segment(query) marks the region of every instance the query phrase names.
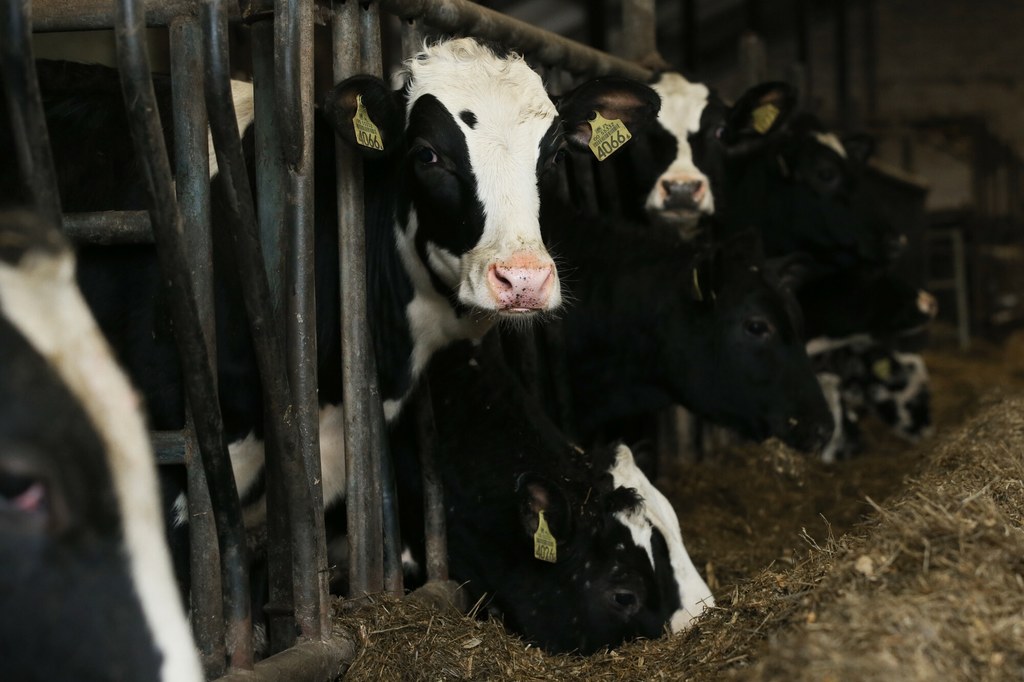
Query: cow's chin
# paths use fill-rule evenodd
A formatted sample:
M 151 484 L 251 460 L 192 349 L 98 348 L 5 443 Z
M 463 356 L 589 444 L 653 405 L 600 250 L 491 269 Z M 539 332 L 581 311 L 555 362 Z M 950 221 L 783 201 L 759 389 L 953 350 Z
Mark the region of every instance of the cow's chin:
M 697 238 L 701 235 L 703 228 L 701 218 L 706 214 L 698 209 L 648 209 L 647 214 L 652 223 L 677 230 L 683 239 L 690 240 Z

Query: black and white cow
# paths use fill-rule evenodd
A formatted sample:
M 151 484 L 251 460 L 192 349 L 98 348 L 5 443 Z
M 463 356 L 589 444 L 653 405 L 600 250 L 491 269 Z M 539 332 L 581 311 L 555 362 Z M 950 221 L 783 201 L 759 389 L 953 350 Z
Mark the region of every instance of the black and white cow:
M 394 419 L 431 354 L 456 339 L 480 339 L 499 319 L 523 319 L 558 308 L 561 302 L 560 279 L 540 235 L 538 179 L 556 163 L 564 148 L 587 149 L 592 111 L 636 125 L 655 117 L 658 97 L 644 85 L 620 79 L 595 80 L 555 106 L 538 77 L 518 55 L 498 52 L 469 38 L 431 44 L 407 63 L 404 90 L 395 94 L 382 80 L 361 75 L 337 84 L 318 109 L 315 136 L 315 180 L 317 341 L 324 497 L 329 503 L 343 495 L 345 479 L 340 410 L 341 392 L 334 142 L 336 134 L 368 155 L 366 188 L 369 310 L 387 418 Z M 41 65 L 42 83 L 66 211 L 143 207 L 140 176 L 135 169 L 116 72 L 78 65 Z M 151 246 L 83 248 L 80 281 L 101 325 L 148 401 L 155 429 L 177 429 L 184 423 L 181 378 Z M 263 415 L 259 382 L 227 236 L 214 229 L 220 397 L 240 492 L 256 484 L 263 460 Z M 252 161 L 252 86 L 234 84 L 235 110 Z M 362 108 L 379 129 L 383 151 L 356 145 L 353 119 Z M 216 182 L 213 197 L 214 226 L 226 208 Z M 155 83 L 163 106 L 169 102 L 169 82 Z M 95 161 L 103 172 L 90 171 Z
M 500 614 L 509 628 L 548 651 L 588 653 L 638 637 L 653 638 L 688 628 L 715 600 L 691 561 L 673 507 L 636 466 L 627 446 L 584 452 L 565 439 L 491 348 L 456 344 L 434 356 L 428 371 L 437 427 L 437 460 L 445 494 L 450 572 L 453 579 L 463 582 L 471 600 L 484 599 L 490 614 Z M 413 477 L 402 501 L 403 509 L 414 508 L 406 539 L 422 536 Z M 543 521 L 552 550 L 537 557 L 537 533 Z
M 797 94 L 792 87 L 783 83 L 765 83 L 747 90 L 731 108 L 704 84 L 691 82 L 677 72 L 664 72 L 651 84 L 663 101 L 657 121 L 616 159 L 629 217 L 673 225 L 691 235 L 702 216 L 715 215 L 717 229 L 727 231 L 758 227 L 763 235 L 767 258 L 801 251 L 832 269 L 867 266 L 876 268 L 888 264 L 903 245 L 902 234 L 882 216 L 877 199 L 859 179 L 873 147 L 865 137 L 854 134 L 841 139 L 811 116 L 795 113 Z
M 175 584 L 162 529 L 154 463 L 137 396 L 116 363 L 75 284 L 75 262 L 70 250 L 57 231 L 26 211 L 0 213 L 0 655 L 0 678 L 27 682 L 59 680 L 149 682 L 199 682 L 203 678 Z
M 900 352 L 866 334 L 836 340 L 823 338 L 815 339 L 807 344 L 808 353 L 819 372 L 819 380 L 834 415 L 836 427 L 832 438 L 821 454 L 823 461 L 831 463 L 837 459 L 847 458 L 861 449 L 860 420 L 869 415 L 886 424 L 893 433 L 911 443 L 916 443 L 932 434 L 929 376 L 923 358 L 917 354 Z
M 603 424 L 677 404 L 758 441 L 774 436 L 801 450 L 816 451 L 826 442 L 832 421 L 804 348 L 799 308 L 787 288 L 794 285 L 788 261 L 765 266 L 755 232 L 715 245 L 681 239 L 675 230 L 655 225 L 645 229 L 569 209 L 555 201 L 545 201 L 542 212 L 547 241 L 566 269 L 566 287 L 573 302 L 562 315 L 575 412 L 582 437 L 590 439 Z

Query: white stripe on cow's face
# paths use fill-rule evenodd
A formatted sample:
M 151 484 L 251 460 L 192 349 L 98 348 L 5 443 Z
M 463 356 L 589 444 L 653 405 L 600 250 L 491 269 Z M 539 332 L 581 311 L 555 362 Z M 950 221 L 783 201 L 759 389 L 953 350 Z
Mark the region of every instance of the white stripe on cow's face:
M 189 682 L 203 679 L 174 579 L 162 521 L 152 448 L 140 412 L 139 398 L 116 363 L 76 285 L 74 275 L 74 260 L 69 250 L 56 253 L 29 252 L 15 268 L 0 261 L 0 309 L 56 371 L 88 415 L 105 447 L 124 531 L 124 547 L 130 575 L 154 643 L 162 658 L 161 681 Z
M 629 529 L 635 543 L 646 550 L 652 564 L 652 568 L 656 568 L 651 540 L 652 527 L 660 532 L 668 547 L 670 562 L 675 574 L 675 582 L 678 587 L 681 607 L 670 619 L 671 631 L 676 632 L 685 629 L 708 608 L 715 606 L 713 595 L 693 564 L 685 548 L 677 516 L 671 505 L 661 492 L 656 489 L 636 465 L 630 449 L 624 445 L 619 445 L 614 464 L 609 471 L 615 487 L 633 488 L 644 501 L 635 512 L 618 512 L 614 516 Z
M 252 83 L 232 79 L 231 84 L 232 97 L 239 135 L 244 136 L 245 132 L 254 120 L 254 95 Z M 219 168 L 216 156 L 212 133 L 208 132 L 209 177 L 213 178 L 218 174 Z
M 841 141 L 834 133 L 814 131 L 811 134 L 819 143 L 835 152 L 844 159 L 847 159 L 847 153 Z
M 703 112 L 708 103 L 709 89 L 703 84 L 690 82 L 677 72 L 666 72 L 651 86 L 661 98 L 661 108 L 658 115 L 658 123 L 675 137 L 678 145 L 676 157 L 665 171 L 659 176 L 646 201 L 647 210 L 659 211 L 664 209 L 667 196 L 664 183 L 669 181 L 681 183 L 698 181 L 703 184 L 703 192 L 695 196 L 697 210 L 705 214 L 714 214 L 714 199 L 708 178 L 695 164 L 688 136 L 699 131 Z
M 540 232 L 537 169 L 541 141 L 558 115 L 538 75 L 518 56 L 499 57 L 472 39 L 450 40 L 427 48 L 408 63 L 408 115 L 419 98 L 431 94 L 449 113 L 465 139 L 477 195 L 484 212 L 483 232 L 477 244 L 466 253 L 449 256 L 437 275 L 456 292 L 460 303 L 488 311 L 499 307 L 487 279 L 494 264 L 515 263 L 514 267 L 551 268 L 550 291 L 543 308 L 553 310 L 562 303 L 555 265 L 544 247 Z M 475 122 L 471 126 L 459 114 L 470 111 Z

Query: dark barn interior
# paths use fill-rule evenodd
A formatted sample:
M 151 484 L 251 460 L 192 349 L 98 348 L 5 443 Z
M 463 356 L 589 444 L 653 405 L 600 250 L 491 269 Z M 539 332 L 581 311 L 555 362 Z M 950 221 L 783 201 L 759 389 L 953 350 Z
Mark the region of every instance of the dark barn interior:
M 0 321 L 43 350 L 12 297 L 37 245 L 19 231 L 39 220 L 39 243 L 64 244 L 46 229 L 59 226 L 78 257 L 78 287 L 137 393 L 152 446 L 139 466 L 156 467 L 162 496 L 159 543 L 168 535 L 176 619 L 183 604 L 196 654 L 178 668 L 158 626 L 148 634 L 167 662 L 158 673 L 136 671 L 114 653 L 91 668 L 14 667 L 9 679 L 0 640 L 0 679 L 33 680 L 53 668 L 68 679 L 193 680 L 420 680 L 1015 679 L 1024 676 L 1024 153 L 1024 72 L 1014 37 L 1024 33 L 1024 3 L 939 0 L 437 0 L 36 0 L 3 10 L 0 151 Z M 57 476 L 22 464 L 39 446 L 14 405 L 0 401 L 0 555 L 79 556 Z M 515 80 L 504 70 L 475 84 L 458 57 L 430 81 L 431 48 L 463 36 L 483 40 L 487 59 L 520 53 L 551 96 L 529 109 L 558 133 L 527 142 L 526 184 L 510 161 L 489 177 L 484 158 L 522 143 L 513 109 L 531 98 L 533 80 L 516 81 L 491 110 L 478 103 Z M 101 436 L 116 489 L 119 451 L 88 397 L 56 351 L 39 350 Z M 522 227 L 514 254 L 496 256 L 473 281 L 475 243 L 499 251 L 504 206 L 536 225 L 539 258 Z M 10 605 L 26 574 L 0 565 L 0 633 L 18 630 Z M 132 648 L 118 626 L 82 619 L 98 650 Z M 161 613 L 138 581 L 123 612 Z M 97 606 L 85 599 L 49 609 L 66 625 Z M 136 582 L 129 522 L 113 530 Z M 43 617 L 24 626 L 36 640 L 58 630 Z M 116 71 L 76 71 L 53 60 L 104 64 Z M 507 126 L 481 143 L 491 115 Z M 118 492 L 119 519 L 135 514 Z M 546 308 L 553 280 L 562 302 Z M 145 307 L 142 332 L 128 324 Z

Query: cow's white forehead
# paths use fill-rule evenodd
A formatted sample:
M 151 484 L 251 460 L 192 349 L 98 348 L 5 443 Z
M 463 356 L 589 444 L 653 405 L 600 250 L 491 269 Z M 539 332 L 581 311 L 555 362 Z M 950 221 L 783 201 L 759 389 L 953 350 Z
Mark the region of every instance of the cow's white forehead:
M 629 529 L 635 543 L 644 548 L 650 558 L 652 566 L 656 569 L 651 541 L 652 529 L 658 529 L 666 542 L 681 604 L 680 610 L 672 616 L 670 624 L 673 633 L 685 628 L 707 608 L 715 604 L 710 590 L 695 568 L 685 548 L 677 516 L 670 503 L 637 466 L 628 447 L 620 445 L 617 450 L 614 464 L 609 470 L 615 487 L 633 488 L 643 499 L 642 505 L 634 512 L 620 512 L 614 516 Z
M 709 89 L 703 84 L 690 82 L 677 72 L 666 72 L 651 86 L 661 98 L 661 106 L 658 116 L 658 122 L 678 139 L 680 148 L 687 146 L 687 156 L 690 156 L 686 142 L 688 135 L 697 132 L 700 127 L 701 116 L 708 103 Z
M 487 47 L 470 38 L 463 38 L 427 46 L 406 64 L 406 78 L 408 90 L 407 112 L 411 110 L 416 101 L 426 93 L 435 96 L 454 116 L 465 110 L 473 112 L 484 127 L 492 122 L 486 118 L 493 118 L 496 124 L 519 125 L 540 120 L 545 131 L 557 113 L 544 87 L 540 76 L 528 66 L 521 56 L 513 53 L 503 57 L 497 56 Z

